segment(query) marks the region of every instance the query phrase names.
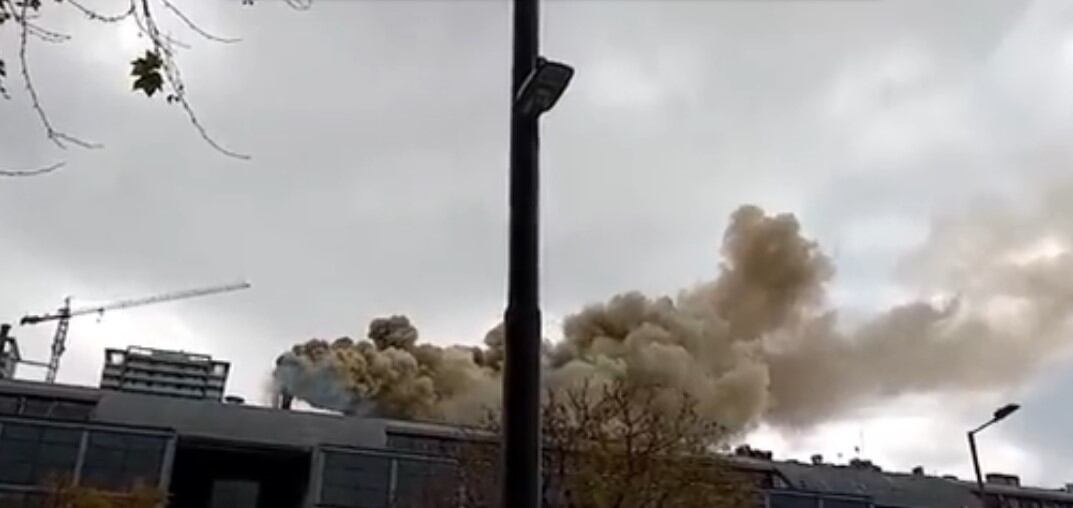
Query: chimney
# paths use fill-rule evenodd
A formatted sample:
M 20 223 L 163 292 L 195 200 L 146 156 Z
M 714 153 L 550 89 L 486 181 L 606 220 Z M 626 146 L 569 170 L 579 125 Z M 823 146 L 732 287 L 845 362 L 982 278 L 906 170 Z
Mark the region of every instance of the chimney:
M 923 466 L 914 466 L 911 471 L 913 476 L 923 477 L 925 474 Z
M 1013 475 L 998 473 L 987 473 L 985 476 L 987 484 L 1012 486 L 1016 487 L 1020 487 L 1020 480 L 1017 475 Z
M 823 456 L 820 454 L 815 454 L 811 455 L 810 460 L 813 465 L 822 465 L 823 463 Z
M 746 444 L 742 444 L 735 448 L 734 455 L 741 457 L 746 457 L 767 460 L 772 460 L 773 456 L 772 452 L 767 450 L 755 449 Z
M 879 472 L 881 471 L 881 468 L 873 463 L 871 460 L 855 458 L 850 460 L 849 466 L 854 469 L 869 470 Z

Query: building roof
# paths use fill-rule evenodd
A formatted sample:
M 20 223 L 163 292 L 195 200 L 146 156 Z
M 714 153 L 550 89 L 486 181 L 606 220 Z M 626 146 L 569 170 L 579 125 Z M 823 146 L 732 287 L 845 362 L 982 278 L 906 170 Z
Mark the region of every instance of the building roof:
M 75 386 L 14 380 L 0 380 L 0 394 L 5 393 L 86 401 L 97 403 L 90 420 L 99 423 L 146 426 L 172 429 L 183 438 L 196 438 L 218 441 L 231 441 L 271 447 L 290 447 L 311 448 L 319 444 L 379 448 L 385 446 L 387 421 L 383 420 L 313 412 L 285 411 L 264 407 L 222 403 L 218 401 L 176 398 L 106 390 Z
M 1073 504 L 1073 492 L 1062 489 L 1048 489 L 1037 487 L 1014 485 L 1006 485 L 991 483 L 986 483 L 985 487 L 987 494 L 996 494 L 1005 497 L 1029 498 L 1041 500 L 1058 501 Z M 977 489 L 975 482 L 963 481 L 958 482 L 975 492 Z
M 91 422 L 103 424 L 148 427 L 175 432 L 182 439 L 192 439 L 277 448 L 282 447 L 309 449 L 321 445 L 355 448 L 386 448 L 388 433 L 401 433 L 432 437 L 459 437 L 470 435 L 464 428 L 437 423 L 394 420 L 314 412 L 294 411 L 209 400 L 186 399 L 104 390 L 78 386 L 0 379 L 0 394 L 56 398 L 94 403 Z M 775 461 L 765 458 L 733 456 L 729 459 L 740 467 L 776 475 L 786 487 L 800 492 L 868 496 L 877 508 L 981 508 L 974 483 L 918 474 L 884 472 L 864 462 L 857 465 L 807 464 L 794 461 Z M 1055 500 L 1073 504 L 1073 493 L 1012 485 L 987 484 L 988 492 L 1013 497 Z
M 871 496 L 876 507 L 953 508 L 974 508 L 982 506 L 971 490 L 958 483 L 930 476 L 882 472 L 874 469 L 828 464 L 813 465 L 796 462 L 773 462 L 775 468 L 795 489 L 833 493 L 851 493 Z

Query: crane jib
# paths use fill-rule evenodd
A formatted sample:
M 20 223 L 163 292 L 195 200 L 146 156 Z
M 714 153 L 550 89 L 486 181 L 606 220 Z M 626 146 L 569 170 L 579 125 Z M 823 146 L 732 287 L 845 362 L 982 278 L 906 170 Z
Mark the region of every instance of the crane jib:
M 46 378 L 47 382 L 54 382 L 58 368 L 60 357 L 65 349 L 65 344 L 69 320 L 73 317 L 89 314 L 102 314 L 106 311 L 122 309 L 195 297 L 204 296 L 250 288 L 251 284 L 245 281 L 223 285 L 185 290 L 156 295 L 149 297 L 116 301 L 108 304 L 88 307 L 71 310 L 70 305 L 70 298 L 66 298 L 63 306 L 53 314 L 33 315 L 27 315 L 20 319 L 20 325 L 32 325 L 47 321 L 58 321 L 57 327 L 52 346 L 52 354 L 48 366 Z

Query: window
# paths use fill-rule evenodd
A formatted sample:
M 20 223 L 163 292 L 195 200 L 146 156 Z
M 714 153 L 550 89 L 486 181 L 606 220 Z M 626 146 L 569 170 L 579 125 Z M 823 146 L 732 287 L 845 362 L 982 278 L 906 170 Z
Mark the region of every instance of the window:
M 337 508 L 384 508 L 388 506 L 388 487 L 390 475 L 391 459 L 383 456 L 335 452 L 326 452 L 324 458 L 324 468 L 320 500 L 321 506 Z
M 868 508 L 871 506 L 869 502 L 864 500 L 844 499 L 835 499 L 823 498 L 823 508 Z
M 43 496 L 39 494 L 30 493 L 0 492 L 0 506 L 7 508 L 39 508 L 45 506 L 45 500 Z
M 396 506 L 407 508 L 425 506 L 432 500 L 441 500 L 453 495 L 457 496 L 459 481 L 455 466 L 449 462 L 403 459 L 396 459 L 396 482 L 394 490 Z
M 213 482 L 211 498 L 211 508 L 227 508 L 254 507 L 258 505 L 259 483 L 252 481 L 230 480 L 232 481 L 217 481 Z
M 0 394 L 0 415 L 14 415 L 19 413 L 20 398 L 16 396 Z
M 50 416 L 57 419 L 85 421 L 89 419 L 95 405 L 81 402 L 65 401 L 58 401 L 53 405 Z
M 388 433 L 388 447 L 414 452 L 431 455 L 444 456 L 453 456 L 458 449 L 459 445 L 457 440 L 449 438 Z
M 158 484 L 166 442 L 163 437 L 128 434 L 114 432 L 94 431 L 90 433 L 82 475 L 83 482 L 88 485 L 109 489 L 127 489 L 139 483 L 153 485 Z
M 82 431 L 32 425 L 7 423 L 0 429 L 0 483 L 24 485 L 39 485 L 52 478 L 72 475 L 77 459 Z
M 54 401 L 49 399 L 33 398 L 29 397 L 24 400 L 22 411 L 22 414 L 26 416 L 41 417 L 47 417 L 50 415 L 52 406 Z
M 0 414 L 20 415 L 32 417 L 80 421 L 88 420 L 95 406 L 92 402 L 76 400 L 69 400 L 35 397 L 20 397 L 12 395 L 0 395 Z
M 783 493 L 771 493 L 769 498 L 770 502 L 770 508 L 818 508 L 818 500 L 814 497 L 806 495 Z

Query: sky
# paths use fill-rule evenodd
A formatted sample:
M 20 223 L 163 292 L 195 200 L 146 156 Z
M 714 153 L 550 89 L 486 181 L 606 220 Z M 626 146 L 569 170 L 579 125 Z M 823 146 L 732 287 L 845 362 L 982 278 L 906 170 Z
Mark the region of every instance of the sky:
M 69 294 L 81 305 L 244 279 L 254 284 L 246 291 L 81 318 L 73 322 L 59 381 L 95 385 L 106 348 L 135 344 L 209 353 L 233 363 L 229 392 L 264 401 L 273 360 L 293 343 L 311 338 L 360 337 L 373 316 L 407 313 L 430 342 L 477 344 L 501 316 L 505 294 L 510 4 L 493 0 L 324 0 L 299 13 L 276 1 L 259 0 L 251 7 L 235 1 L 176 3 L 205 30 L 243 40 L 232 45 L 208 41 L 161 15 L 173 35 L 191 47 L 178 55 L 192 105 L 213 137 L 229 148 L 252 155 L 248 162 L 225 157 L 203 142 L 177 107 L 130 92 L 129 62 L 147 48 L 134 26 L 90 23 L 64 5 L 45 4 L 48 24 L 75 37 L 66 44 L 31 43 L 29 64 L 43 104 L 58 128 L 105 145 L 101 150 L 58 149 L 46 139 L 16 76 L 8 79 L 13 98 L 0 105 L 0 168 L 17 169 L 67 161 L 62 170 L 37 178 L 0 180 L 0 322 L 52 310 Z M 718 247 L 729 213 L 745 202 L 796 215 L 838 267 L 829 295 L 845 316 L 866 316 L 915 294 L 903 275 L 907 257 L 925 242 L 936 220 L 1000 201 L 1029 205 L 1061 179 L 1073 156 L 1073 2 L 1061 1 L 977 0 L 921 1 L 547 0 L 540 25 L 544 55 L 572 64 L 578 71 L 565 97 L 542 121 L 542 296 L 548 337 L 578 307 L 630 289 L 667 295 L 716 275 Z M 979 438 L 984 469 L 1020 473 L 1026 482 L 1053 487 L 1073 481 L 1073 400 L 1064 387 L 1073 381 L 1073 361 L 1062 357 L 1017 386 L 984 394 L 917 394 L 884 401 L 813 428 L 788 430 L 762 426 L 745 439 L 792 459 L 820 452 L 834 462 L 865 455 L 888 469 L 906 470 L 918 464 L 937 474 L 971 475 L 964 434 L 1009 399 L 1025 408 Z M 25 357 L 45 360 L 53 329 L 42 326 L 15 329 Z M 15 37 L 0 32 L 0 51 L 14 68 Z M 100 0 L 86 4 L 118 13 L 125 2 Z M 39 369 L 24 366 L 21 376 L 40 379 Z

